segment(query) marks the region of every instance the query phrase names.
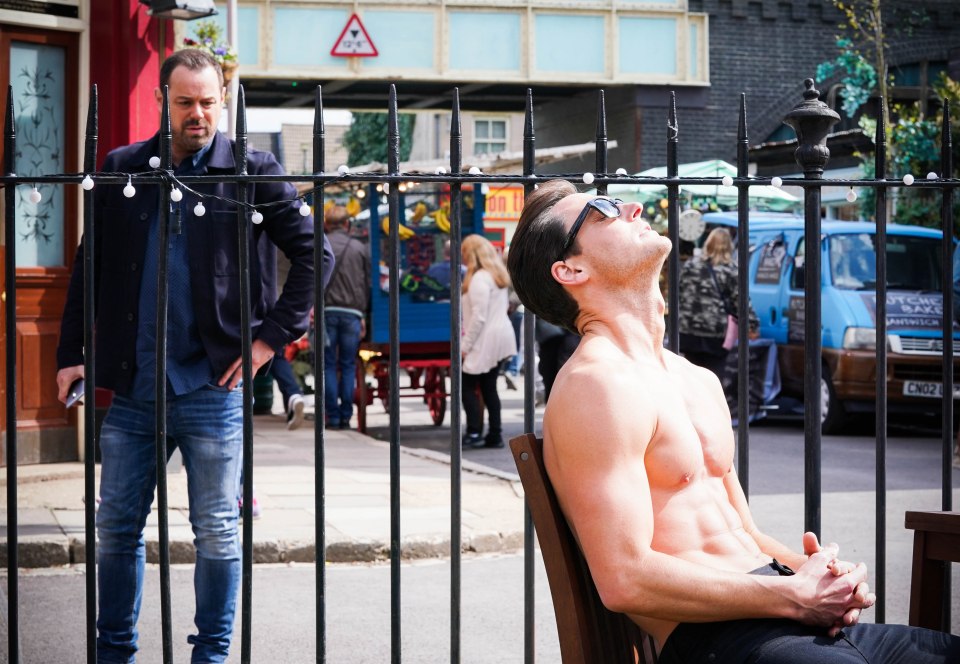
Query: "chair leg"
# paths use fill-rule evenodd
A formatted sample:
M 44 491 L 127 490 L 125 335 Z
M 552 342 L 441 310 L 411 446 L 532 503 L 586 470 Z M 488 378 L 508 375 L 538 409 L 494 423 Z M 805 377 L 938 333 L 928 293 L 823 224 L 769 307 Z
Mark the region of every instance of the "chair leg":
M 938 630 L 942 627 L 942 604 L 940 597 L 944 581 L 945 563 L 939 560 L 926 558 L 927 534 L 916 530 L 914 536 L 914 552 L 910 599 L 909 625 Z

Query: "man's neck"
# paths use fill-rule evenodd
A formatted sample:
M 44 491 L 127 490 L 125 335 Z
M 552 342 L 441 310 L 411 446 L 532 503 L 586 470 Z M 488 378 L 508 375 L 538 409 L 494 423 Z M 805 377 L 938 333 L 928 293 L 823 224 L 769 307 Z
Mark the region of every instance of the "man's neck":
M 627 355 L 647 355 L 651 353 L 658 358 L 662 357 L 665 328 L 665 303 L 656 278 L 645 287 L 639 286 L 635 289 L 608 290 L 597 293 L 585 293 L 582 301 L 589 302 L 588 306 L 582 308 L 577 324 L 584 337 L 595 335 L 605 337 L 623 349 Z

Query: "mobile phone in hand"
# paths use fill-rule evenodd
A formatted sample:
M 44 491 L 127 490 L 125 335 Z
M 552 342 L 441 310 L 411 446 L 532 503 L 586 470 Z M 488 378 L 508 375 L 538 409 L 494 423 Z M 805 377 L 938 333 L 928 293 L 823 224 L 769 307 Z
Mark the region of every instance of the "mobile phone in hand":
M 66 407 L 69 408 L 82 403 L 85 390 L 85 383 L 83 378 L 77 378 L 71 385 L 68 391 L 66 402 Z

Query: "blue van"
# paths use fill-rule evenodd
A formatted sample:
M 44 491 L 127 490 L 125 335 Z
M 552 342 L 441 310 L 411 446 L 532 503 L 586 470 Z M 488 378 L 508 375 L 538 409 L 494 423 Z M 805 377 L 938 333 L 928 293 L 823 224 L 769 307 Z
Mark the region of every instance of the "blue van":
M 843 426 L 845 413 L 874 411 L 876 384 L 876 278 L 875 223 L 822 220 L 822 376 L 821 391 L 823 433 L 835 433 Z M 922 227 L 891 224 L 887 225 L 887 373 L 888 407 L 891 412 L 939 413 L 941 409 L 942 381 L 942 328 L 943 300 L 941 231 Z M 749 225 L 749 282 L 751 302 L 760 320 L 760 335 L 776 342 L 783 393 L 803 399 L 804 362 L 804 218 L 753 213 Z M 705 214 L 707 228 L 718 226 L 737 228 L 736 212 Z M 960 371 L 960 359 L 954 358 L 954 372 Z

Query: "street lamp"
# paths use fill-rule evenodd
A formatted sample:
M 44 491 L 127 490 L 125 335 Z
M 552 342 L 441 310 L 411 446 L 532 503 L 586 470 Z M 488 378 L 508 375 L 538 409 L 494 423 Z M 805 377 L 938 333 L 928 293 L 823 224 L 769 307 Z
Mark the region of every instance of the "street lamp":
M 140 0 L 140 3 L 148 6 L 148 13 L 159 18 L 189 20 L 212 16 L 218 13 L 213 0 Z

